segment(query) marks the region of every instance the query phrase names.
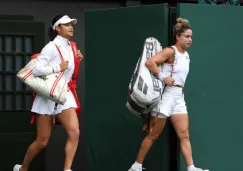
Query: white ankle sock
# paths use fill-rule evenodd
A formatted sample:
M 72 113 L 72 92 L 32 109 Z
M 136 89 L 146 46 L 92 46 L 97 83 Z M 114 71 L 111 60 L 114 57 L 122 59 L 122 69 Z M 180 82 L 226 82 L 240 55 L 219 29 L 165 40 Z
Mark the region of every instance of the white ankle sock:
M 196 167 L 193 165 L 189 166 L 187 168 L 188 171 L 191 171 Z
M 137 168 L 141 168 L 142 166 L 142 164 L 141 164 L 136 161 L 132 166 L 132 168 L 135 168 L 133 169 Z

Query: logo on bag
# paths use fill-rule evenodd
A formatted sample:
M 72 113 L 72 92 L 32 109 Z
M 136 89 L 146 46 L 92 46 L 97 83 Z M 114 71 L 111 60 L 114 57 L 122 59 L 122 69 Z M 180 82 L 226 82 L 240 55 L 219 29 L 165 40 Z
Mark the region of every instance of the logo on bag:
M 162 92 L 161 91 L 159 84 L 159 80 L 154 78 L 152 79 L 153 85 L 153 90 L 158 92 Z
M 148 60 L 152 55 L 152 54 L 154 47 L 153 42 L 146 42 L 146 59 Z
M 146 56 L 147 60 L 153 56 L 153 53 L 154 47 L 157 52 L 157 45 L 156 41 L 153 42 L 146 42 L 146 47 L 145 45 L 146 49 Z M 159 80 L 154 77 L 153 73 L 150 72 L 150 74 L 153 84 L 153 90 L 159 92 L 161 91 L 159 85 Z M 147 92 L 147 84 L 146 86 L 146 90 L 145 92 Z M 143 94 L 147 95 L 145 93 Z
M 146 96 L 148 88 L 147 84 L 146 84 L 141 76 L 139 76 L 139 81 L 138 82 L 137 89 L 141 91 L 141 93 L 142 91 L 144 95 L 145 94 Z
M 45 82 L 47 79 L 47 77 L 45 76 L 39 76 L 39 78 L 43 79 Z

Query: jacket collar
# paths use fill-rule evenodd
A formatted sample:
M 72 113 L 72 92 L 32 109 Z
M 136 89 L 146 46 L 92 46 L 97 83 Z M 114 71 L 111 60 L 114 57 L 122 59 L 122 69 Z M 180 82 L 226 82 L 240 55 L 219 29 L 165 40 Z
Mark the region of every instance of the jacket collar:
M 69 45 L 71 45 L 69 40 L 61 36 L 57 35 L 55 39 L 53 41 L 58 47 L 62 46 L 67 47 Z

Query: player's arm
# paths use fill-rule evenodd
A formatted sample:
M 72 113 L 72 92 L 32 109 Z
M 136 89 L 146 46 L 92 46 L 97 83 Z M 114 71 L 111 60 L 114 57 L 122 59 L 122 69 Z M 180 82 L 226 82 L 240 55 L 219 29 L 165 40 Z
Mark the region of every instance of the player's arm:
M 156 76 L 158 76 L 160 72 L 159 67 L 158 69 L 158 65 L 159 65 L 165 62 L 169 59 L 173 57 L 174 53 L 174 50 L 171 48 L 166 48 L 164 49 L 157 54 L 153 56 L 149 59 L 146 61 L 145 66 Z

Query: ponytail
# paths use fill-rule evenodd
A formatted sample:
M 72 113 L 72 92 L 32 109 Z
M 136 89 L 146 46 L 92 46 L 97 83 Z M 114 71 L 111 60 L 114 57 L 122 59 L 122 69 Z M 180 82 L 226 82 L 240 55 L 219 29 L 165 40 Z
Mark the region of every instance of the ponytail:
M 51 26 L 49 26 L 48 31 L 48 36 L 51 42 L 52 41 L 53 41 L 56 36 L 57 36 L 57 32 L 54 30 L 53 29 Z

